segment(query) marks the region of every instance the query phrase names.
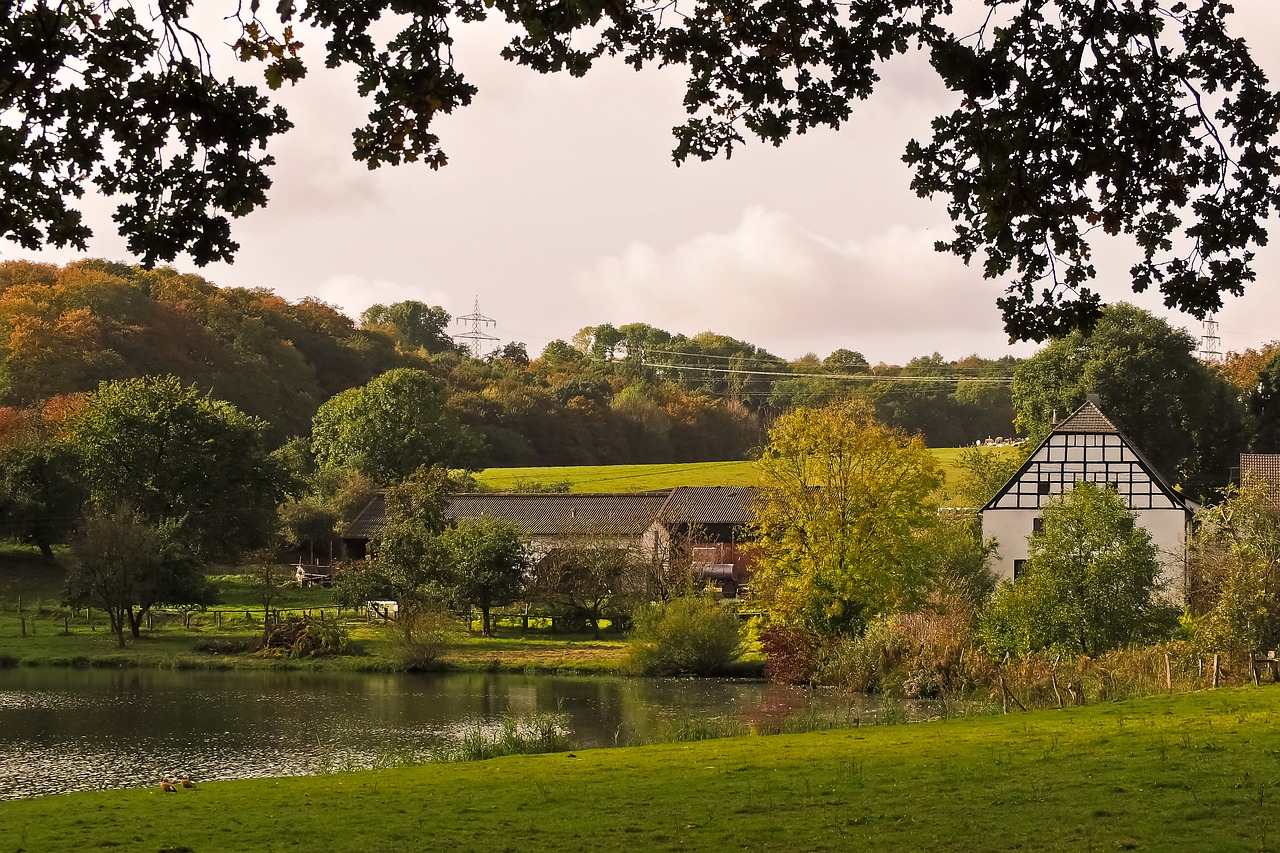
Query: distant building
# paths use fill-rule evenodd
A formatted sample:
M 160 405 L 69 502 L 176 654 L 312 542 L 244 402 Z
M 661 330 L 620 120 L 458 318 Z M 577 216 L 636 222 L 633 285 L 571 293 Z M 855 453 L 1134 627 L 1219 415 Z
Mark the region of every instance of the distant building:
M 1268 487 L 1271 505 L 1280 505 L 1280 454 L 1271 454 L 1244 453 L 1240 454 L 1239 482 L 1242 484 L 1249 480 L 1260 481 Z
M 1104 415 L 1093 397 L 1054 428 L 1046 439 L 1032 453 L 1016 474 L 981 510 L 983 539 L 995 538 L 997 546 L 990 565 L 1000 579 L 1016 578 L 1028 556 L 1028 538 L 1039 526 L 1044 505 L 1083 480 L 1114 488 L 1150 535 L 1158 553 L 1167 595 L 1181 597 L 1184 592 L 1188 524 L 1199 506 L 1171 487 L 1133 443 Z
M 755 489 L 747 487 L 679 487 L 675 489 L 627 493 L 466 493 L 451 497 L 448 512 L 449 520 L 487 516 L 516 524 L 530 537 L 536 560 L 546 559 L 560 549 L 588 539 L 636 549 L 671 569 L 673 563 L 688 564 L 695 576 L 721 590 L 727 597 L 735 597 L 750 578 L 750 553 L 739 547 L 750 516 Z M 360 560 L 370 556 L 370 544 L 386 525 L 385 500 L 379 493 L 342 533 L 345 559 Z

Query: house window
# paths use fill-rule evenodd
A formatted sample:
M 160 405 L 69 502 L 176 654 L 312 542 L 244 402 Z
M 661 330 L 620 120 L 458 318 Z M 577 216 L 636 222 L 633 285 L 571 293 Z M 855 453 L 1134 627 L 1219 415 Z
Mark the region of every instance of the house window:
M 1032 529 L 1033 533 L 1037 533 L 1041 531 L 1043 524 L 1043 518 L 1038 516 L 1033 518 L 1032 525 Z
M 1026 560 L 1020 559 L 1015 559 L 1013 563 L 1013 576 L 1015 580 L 1022 574 Z
M 1042 495 L 1048 495 L 1050 492 L 1050 484 L 1047 480 L 1043 480 L 1038 482 L 1038 493 Z

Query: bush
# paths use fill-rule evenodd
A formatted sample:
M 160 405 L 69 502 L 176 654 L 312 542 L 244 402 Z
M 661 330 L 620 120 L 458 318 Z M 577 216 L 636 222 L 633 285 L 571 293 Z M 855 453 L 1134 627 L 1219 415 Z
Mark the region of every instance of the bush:
M 741 636 L 738 618 L 733 611 L 712 598 L 704 596 L 689 596 L 645 606 L 636 611 L 629 652 L 631 666 L 638 672 L 653 675 L 674 675 L 681 674 L 710 675 L 722 670 L 740 655 Z
M 901 695 L 910 698 L 939 696 L 973 689 L 983 680 L 982 661 L 972 651 L 972 611 L 966 594 L 934 595 L 927 608 L 872 621 L 860 638 L 838 640 L 825 646 L 816 679 L 855 692 L 878 692 Z
M 412 619 L 411 631 L 406 632 L 402 624 L 387 625 L 387 630 L 401 662 L 408 671 L 431 669 L 456 633 L 457 627 L 449 613 L 443 607 L 424 607 L 401 611 L 398 616 L 399 620 Z M 405 639 L 408 632 L 412 639 Z
M 806 629 L 794 626 L 777 625 L 766 628 L 760 634 L 761 646 L 766 657 L 765 674 L 770 681 L 793 684 L 803 684 L 812 681 L 817 672 L 822 655 L 822 644 L 818 635 Z
M 308 618 L 292 617 L 273 626 L 267 634 L 260 649 L 259 654 L 292 658 L 312 658 L 344 654 L 348 650 L 349 642 L 346 628 L 334 620 L 325 621 Z

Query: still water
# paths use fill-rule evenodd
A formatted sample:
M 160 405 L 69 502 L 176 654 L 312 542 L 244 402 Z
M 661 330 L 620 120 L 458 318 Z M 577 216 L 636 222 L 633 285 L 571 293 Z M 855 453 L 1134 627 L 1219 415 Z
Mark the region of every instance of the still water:
M 477 728 L 499 728 L 504 718 L 557 713 L 578 747 L 625 745 L 654 737 L 665 727 L 695 718 L 728 718 L 765 726 L 802 713 L 834 713 L 838 700 L 794 687 L 745 681 L 552 677 L 496 674 L 434 674 L 404 675 L 17 668 L 0 671 L 0 800 L 64 791 L 155 785 L 162 776 L 188 773 L 197 780 L 312 774 L 331 770 L 375 767 L 399 755 L 427 756 Z

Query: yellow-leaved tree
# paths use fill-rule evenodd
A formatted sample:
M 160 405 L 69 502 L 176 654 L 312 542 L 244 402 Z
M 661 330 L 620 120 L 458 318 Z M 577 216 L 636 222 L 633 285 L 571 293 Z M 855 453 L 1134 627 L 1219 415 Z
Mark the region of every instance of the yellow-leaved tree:
M 758 464 L 760 486 L 753 525 L 757 551 L 752 584 L 753 593 L 767 606 L 772 623 L 800 628 L 823 636 L 861 634 L 870 618 L 899 611 L 917 602 L 926 590 L 930 564 L 924 551 L 925 534 L 937 523 L 937 506 L 933 496 L 942 479 L 938 466 L 921 438 L 909 436 L 877 421 L 868 405 L 853 400 L 816 408 L 798 407 L 777 419 Z

